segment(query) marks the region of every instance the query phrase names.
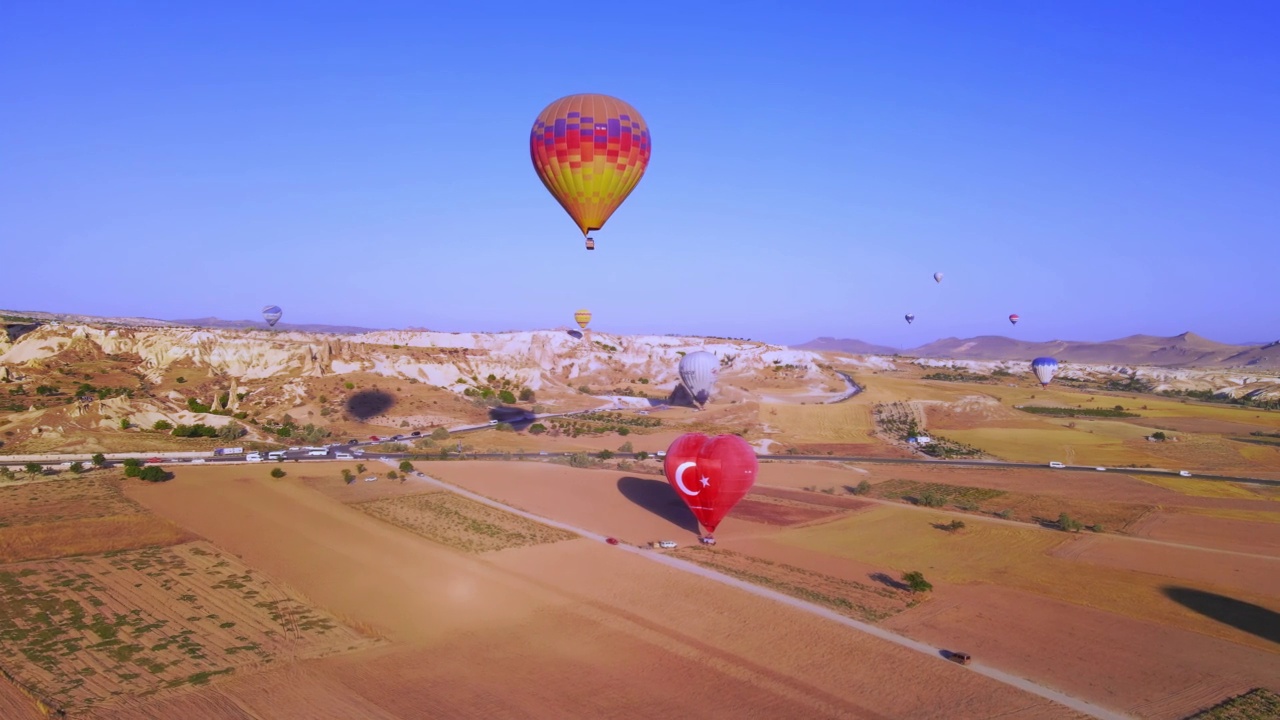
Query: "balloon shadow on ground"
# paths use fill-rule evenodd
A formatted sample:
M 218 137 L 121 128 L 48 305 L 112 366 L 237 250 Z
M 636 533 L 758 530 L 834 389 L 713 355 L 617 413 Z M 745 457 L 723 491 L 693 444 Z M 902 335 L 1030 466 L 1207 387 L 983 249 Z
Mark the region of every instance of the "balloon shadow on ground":
M 575 330 L 568 330 L 567 334 L 574 338 L 579 340 L 583 338 L 583 333 L 579 331 Z
M 695 534 L 699 534 L 699 524 L 693 514 L 667 482 L 630 476 L 624 476 L 618 480 L 617 487 L 620 493 L 634 504 L 662 518 L 683 529 Z
M 391 394 L 380 390 L 362 390 L 349 397 L 345 404 L 346 412 L 360 421 L 364 421 L 382 414 L 394 406 L 396 400 Z
M 1267 608 L 1214 593 L 1183 587 L 1167 586 L 1161 589 L 1165 596 L 1177 603 L 1204 616 L 1274 643 L 1280 644 L 1280 614 Z
M 502 423 L 508 423 L 517 431 L 527 429 L 537 420 L 533 412 L 522 408 L 509 406 L 498 406 L 490 409 L 488 414 L 490 419 Z
M 674 406 L 689 407 L 697 409 L 698 405 L 683 383 L 678 383 L 666 402 L 670 405 Z

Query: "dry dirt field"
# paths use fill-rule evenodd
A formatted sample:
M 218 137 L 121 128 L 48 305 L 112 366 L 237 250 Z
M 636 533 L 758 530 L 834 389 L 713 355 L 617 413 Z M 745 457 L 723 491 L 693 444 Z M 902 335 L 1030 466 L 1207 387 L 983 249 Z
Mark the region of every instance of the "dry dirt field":
M 337 695 L 344 717 L 403 718 L 427 716 L 564 717 L 566 711 L 596 717 L 669 717 L 682 715 L 694 701 L 701 717 L 810 717 L 1077 717 L 1074 713 L 955 666 L 864 635 L 839 630 L 821 619 L 581 538 L 464 552 L 385 522 L 317 490 L 322 483 L 291 478 L 275 481 L 231 467 L 183 471 L 171 484 L 128 486 L 131 497 L 286 583 L 331 613 L 384 633 L 391 645 L 383 649 L 299 663 L 285 670 L 235 677 L 165 702 L 164 710 L 188 717 L 256 717 L 268 706 L 281 718 L 336 717 L 317 708 Z M 502 486 L 517 492 L 516 503 L 532 507 L 567 486 L 548 487 L 538 479 L 568 478 L 568 485 L 597 486 L 614 497 L 609 506 L 594 508 L 599 525 L 634 514 L 638 538 L 649 538 L 648 528 L 673 529 L 672 521 L 638 506 L 618 489 L 623 474 L 527 463 L 429 463 L 426 470 L 445 469 L 483 486 L 487 477 L 519 475 Z M 592 492 L 569 513 L 591 514 Z M 704 703 L 709 691 L 718 701 Z

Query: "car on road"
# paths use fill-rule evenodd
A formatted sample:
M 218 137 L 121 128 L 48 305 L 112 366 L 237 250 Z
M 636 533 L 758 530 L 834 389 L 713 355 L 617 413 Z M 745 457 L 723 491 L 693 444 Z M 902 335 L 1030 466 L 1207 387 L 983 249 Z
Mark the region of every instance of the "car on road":
M 149 463 L 156 464 L 164 462 L 163 458 L 154 457 L 149 459 L 145 462 Z
M 245 460 L 248 462 L 262 462 L 263 460 L 262 456 L 258 452 L 254 452 L 246 455 Z
M 377 436 L 370 436 L 369 440 L 376 442 L 380 441 L 380 438 Z
M 1179 475 L 1183 477 L 1192 477 L 1192 473 L 1189 473 L 1191 472 L 1185 470 L 1181 470 L 1180 472 L 1179 470 Z
M 488 425 L 492 425 L 491 426 L 498 424 L 498 421 L 496 420 L 490 420 L 489 422 L 488 420 Z
M 329 451 L 326 449 L 317 448 L 315 449 L 308 450 L 307 454 L 308 456 L 319 457 L 328 456 Z
M 414 437 L 418 437 L 422 435 L 420 431 L 414 431 L 410 433 L 410 436 Z
M 404 436 L 399 434 L 392 437 L 391 440 L 396 441 L 398 441 L 404 438 Z
M 206 460 L 203 458 L 195 458 L 190 461 L 190 462 L 194 464 L 199 464 L 206 463 Z
M 606 542 L 611 545 L 618 545 L 619 543 L 618 539 L 613 537 L 607 537 Z
M 545 451 L 541 451 L 537 454 L 539 454 L 539 456 L 547 456 L 549 452 Z
M 1095 470 L 1101 472 L 1105 472 L 1108 468 L 1100 466 L 1095 468 Z
M 350 439 L 347 444 L 350 445 L 356 445 L 360 442 L 356 439 Z
M 426 477 L 424 473 L 420 471 L 414 471 L 414 475 L 420 478 L 424 478 Z
M 351 460 L 355 458 L 352 454 L 343 452 L 337 452 L 335 455 L 335 459 L 342 460 Z
M 1056 461 L 1052 461 L 1048 464 L 1050 468 L 1061 469 L 1066 467 L 1063 463 Z
M 971 661 L 971 657 L 968 653 L 949 651 L 944 651 L 946 659 L 962 665 L 969 665 Z
M 654 456 L 661 458 L 666 456 L 666 451 L 657 451 Z

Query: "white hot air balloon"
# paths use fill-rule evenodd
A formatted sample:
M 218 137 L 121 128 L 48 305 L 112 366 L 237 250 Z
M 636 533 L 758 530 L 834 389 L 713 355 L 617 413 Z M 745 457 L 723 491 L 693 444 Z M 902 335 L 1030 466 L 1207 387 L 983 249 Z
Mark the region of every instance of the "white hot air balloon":
M 694 400 L 700 404 L 705 404 L 708 400 L 718 377 L 720 366 L 718 359 L 712 353 L 704 351 L 697 351 L 686 355 L 681 358 L 678 369 L 681 382 Z
M 1031 368 L 1038 380 L 1043 386 L 1047 387 L 1059 368 L 1059 364 L 1057 360 L 1051 357 L 1039 357 L 1032 361 Z
M 933 278 L 936 282 L 940 283 L 943 277 L 943 273 L 941 272 L 935 272 L 933 276 Z
M 273 327 L 279 320 L 282 316 L 282 311 L 280 307 L 275 305 L 267 305 L 262 310 L 262 314 L 269 326 Z

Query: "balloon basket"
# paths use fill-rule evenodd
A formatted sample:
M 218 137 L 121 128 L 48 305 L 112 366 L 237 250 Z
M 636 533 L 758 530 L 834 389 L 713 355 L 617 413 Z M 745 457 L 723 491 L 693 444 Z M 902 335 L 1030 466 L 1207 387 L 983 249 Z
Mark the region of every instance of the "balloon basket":
M 699 537 L 700 542 L 705 545 L 715 545 L 716 541 L 714 537 L 710 536 Z

